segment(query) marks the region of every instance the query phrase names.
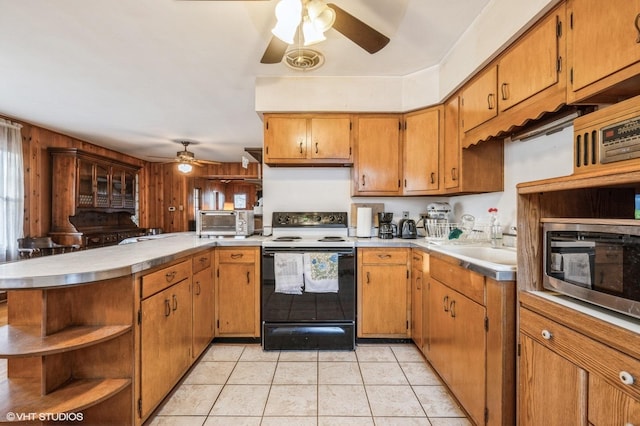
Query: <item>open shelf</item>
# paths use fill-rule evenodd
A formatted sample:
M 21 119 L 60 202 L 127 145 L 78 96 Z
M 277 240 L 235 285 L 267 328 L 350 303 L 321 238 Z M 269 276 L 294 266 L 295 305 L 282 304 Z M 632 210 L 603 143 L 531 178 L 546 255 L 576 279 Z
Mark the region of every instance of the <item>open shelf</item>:
M 88 326 L 77 326 L 69 327 L 61 331 L 45 337 L 40 336 L 41 328 L 37 326 L 17 326 L 7 325 L 0 327 L 0 358 L 39 356 L 49 355 L 90 346 L 119 336 L 131 330 L 132 325 Z
M 41 395 L 41 379 L 25 379 L 21 378 L 0 381 L 0 418 L 6 419 L 7 413 L 51 413 L 78 412 L 95 405 L 117 394 L 131 384 L 131 379 L 91 379 L 73 380 L 55 391 L 45 395 Z

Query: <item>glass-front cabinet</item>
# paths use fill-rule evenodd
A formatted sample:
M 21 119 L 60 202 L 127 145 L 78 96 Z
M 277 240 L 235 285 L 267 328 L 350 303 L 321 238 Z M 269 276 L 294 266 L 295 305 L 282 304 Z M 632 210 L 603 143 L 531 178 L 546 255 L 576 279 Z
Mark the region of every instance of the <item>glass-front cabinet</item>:
M 78 208 L 109 209 L 118 209 L 131 210 L 135 209 L 135 196 L 136 170 L 83 158 L 77 158 L 77 193 L 76 202 Z

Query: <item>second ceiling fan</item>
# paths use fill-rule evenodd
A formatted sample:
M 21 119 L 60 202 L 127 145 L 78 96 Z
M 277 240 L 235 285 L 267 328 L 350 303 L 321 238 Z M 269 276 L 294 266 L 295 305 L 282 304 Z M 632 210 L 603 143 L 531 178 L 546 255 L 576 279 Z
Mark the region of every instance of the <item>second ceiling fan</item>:
M 272 31 L 273 35 L 266 49 L 260 62 L 266 64 L 272 64 L 281 62 L 289 46 L 294 43 L 294 38 L 300 26 L 305 45 L 310 45 L 325 39 L 323 33 L 332 27 L 363 49 L 372 54 L 377 52 L 387 45 L 390 39 L 370 26 L 334 4 L 325 2 L 321 0 L 279 0 L 275 11 L 278 21 Z

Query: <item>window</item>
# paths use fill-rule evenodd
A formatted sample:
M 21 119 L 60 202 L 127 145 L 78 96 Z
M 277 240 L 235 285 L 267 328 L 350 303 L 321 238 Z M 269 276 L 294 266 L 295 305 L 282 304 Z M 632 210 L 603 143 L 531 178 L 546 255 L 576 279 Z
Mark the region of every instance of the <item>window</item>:
M 0 173 L 2 177 L 0 181 L 0 262 L 18 259 L 18 239 L 23 237 L 24 217 L 24 180 L 21 130 L 22 126 L 0 118 Z

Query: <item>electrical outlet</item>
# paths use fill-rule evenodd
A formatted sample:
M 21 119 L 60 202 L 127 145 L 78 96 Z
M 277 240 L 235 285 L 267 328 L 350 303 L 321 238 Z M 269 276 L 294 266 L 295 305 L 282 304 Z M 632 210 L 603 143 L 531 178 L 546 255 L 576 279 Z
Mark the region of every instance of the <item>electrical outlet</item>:
M 403 219 L 408 219 L 409 217 L 409 211 L 403 211 L 402 214 Z

